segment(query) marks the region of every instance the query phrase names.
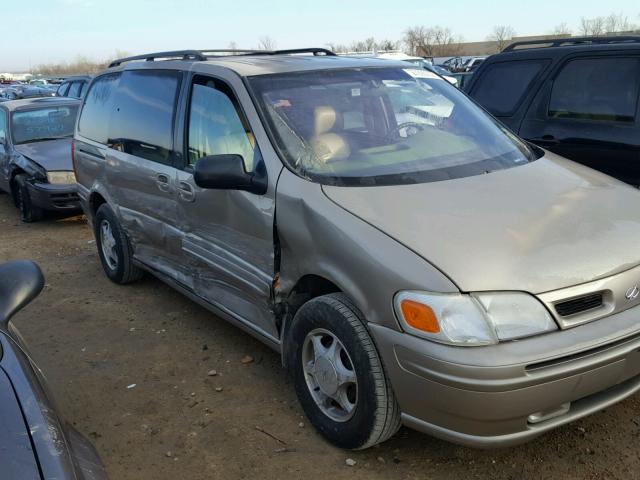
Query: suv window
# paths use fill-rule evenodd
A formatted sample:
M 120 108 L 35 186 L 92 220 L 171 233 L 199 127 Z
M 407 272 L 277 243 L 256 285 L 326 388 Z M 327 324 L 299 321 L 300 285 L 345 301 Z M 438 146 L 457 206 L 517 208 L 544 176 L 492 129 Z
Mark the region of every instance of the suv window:
M 484 69 L 473 89 L 472 97 L 492 113 L 498 116 L 509 116 L 515 112 L 525 94 L 537 76 L 548 63 L 548 60 L 536 59 L 493 63 Z
M 67 96 L 70 97 L 76 98 L 80 98 L 81 82 L 77 81 L 72 83 L 69 89 Z
M 107 143 L 109 136 L 108 131 L 109 121 L 113 110 L 115 93 L 120 77 L 120 73 L 110 73 L 97 78 L 91 85 L 86 96 L 84 106 L 78 124 L 78 130 L 81 135 L 89 139 L 105 144 Z
M 571 60 L 562 69 L 554 81 L 548 110 L 548 116 L 559 118 L 568 118 L 633 122 L 635 118 L 640 84 L 640 59 L 608 57 L 609 58 L 588 58 Z
M 56 95 L 62 97 L 66 97 L 69 89 L 70 84 L 69 82 L 65 82 L 61 84 L 56 93 Z
M 196 79 L 192 85 L 188 129 L 188 158 L 189 164 L 194 164 L 199 158 L 210 155 L 225 154 L 237 154 L 243 157 L 246 171 L 253 171 L 256 149 L 254 137 L 233 93 L 226 84 L 209 78 L 202 77 Z

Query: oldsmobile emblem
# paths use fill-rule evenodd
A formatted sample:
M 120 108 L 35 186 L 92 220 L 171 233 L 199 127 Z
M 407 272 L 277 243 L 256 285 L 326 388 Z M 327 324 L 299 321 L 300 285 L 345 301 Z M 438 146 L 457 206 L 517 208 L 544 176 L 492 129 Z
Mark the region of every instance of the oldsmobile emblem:
M 640 288 L 636 285 L 627 290 L 625 296 L 628 300 L 633 300 L 637 298 L 640 293 Z

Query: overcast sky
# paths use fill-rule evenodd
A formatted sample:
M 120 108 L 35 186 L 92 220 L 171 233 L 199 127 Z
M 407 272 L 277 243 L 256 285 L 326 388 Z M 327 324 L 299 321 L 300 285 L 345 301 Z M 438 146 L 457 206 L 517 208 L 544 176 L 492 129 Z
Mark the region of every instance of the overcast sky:
M 0 14 L 3 21 L 0 55 L 0 71 L 24 71 L 39 64 L 72 60 L 79 54 L 98 59 L 109 58 L 117 49 L 129 53 L 191 48 L 225 48 L 232 40 L 241 48 L 256 48 L 260 37 L 270 36 L 278 48 L 325 46 L 327 42 L 346 43 L 372 36 L 378 39 L 400 40 L 406 27 L 417 25 L 439 25 L 448 27 L 468 41 L 484 40 L 496 24 L 511 25 L 519 36 L 548 33 L 558 24 L 565 22 L 576 31 L 581 17 L 591 17 L 616 13 L 626 14 L 633 23 L 640 24 L 640 2 L 636 0 L 611 0 L 605 3 L 586 0 L 487 1 L 471 0 L 404 0 L 400 1 L 358 0 L 246 0 L 242 1 L 190 0 L 0 0 Z

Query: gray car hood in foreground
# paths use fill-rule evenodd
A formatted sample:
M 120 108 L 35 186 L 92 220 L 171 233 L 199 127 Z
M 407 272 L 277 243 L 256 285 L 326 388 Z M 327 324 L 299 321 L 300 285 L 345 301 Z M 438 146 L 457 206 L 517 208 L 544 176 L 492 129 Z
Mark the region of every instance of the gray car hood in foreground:
M 48 171 L 69 171 L 73 170 L 71 155 L 71 145 L 72 137 L 60 139 L 36 142 L 18 145 L 14 146 L 17 151 L 26 157 L 37 163 Z
M 446 181 L 409 185 L 382 187 L 345 187 L 323 186 L 324 193 L 338 205 L 389 235 L 440 269 L 463 291 L 512 290 L 540 293 L 587 282 L 626 270 L 640 263 L 640 192 L 607 176 L 547 152 L 545 157 L 526 165 L 482 175 Z M 387 261 L 394 261 L 390 251 Z

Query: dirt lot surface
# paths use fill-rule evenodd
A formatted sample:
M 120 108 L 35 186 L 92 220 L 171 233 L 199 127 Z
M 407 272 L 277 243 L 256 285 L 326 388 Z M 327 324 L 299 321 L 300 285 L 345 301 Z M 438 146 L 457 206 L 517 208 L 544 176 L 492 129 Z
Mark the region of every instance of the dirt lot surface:
M 640 423 L 639 396 L 633 397 L 612 408 L 544 436 L 522 447 L 484 452 L 460 447 L 405 429 L 385 445 L 362 452 L 346 452 L 329 446 L 306 422 L 277 354 L 151 277 L 125 288 L 110 283 L 102 273 L 91 232 L 83 219 L 50 220 L 30 225 L 22 224 L 7 195 L 0 195 L 0 261 L 29 257 L 40 264 L 47 278 L 43 295 L 14 320 L 49 381 L 63 415 L 94 442 L 113 480 L 209 479 L 428 479 L 543 479 L 638 478 L 640 470 Z M 356 461 L 355 467 L 346 465 L 348 457 Z M 242 361 L 248 355 L 255 360 L 249 364 Z M 217 376 L 207 375 L 214 368 Z

